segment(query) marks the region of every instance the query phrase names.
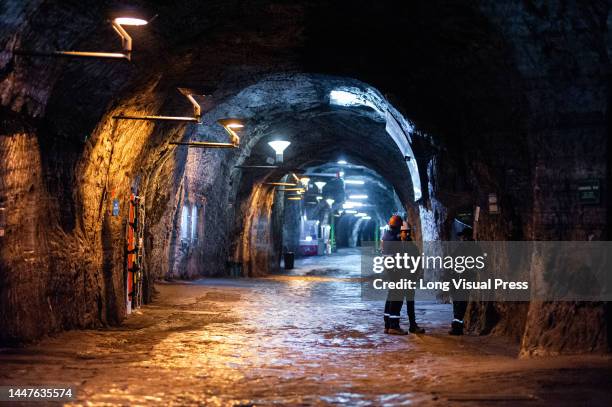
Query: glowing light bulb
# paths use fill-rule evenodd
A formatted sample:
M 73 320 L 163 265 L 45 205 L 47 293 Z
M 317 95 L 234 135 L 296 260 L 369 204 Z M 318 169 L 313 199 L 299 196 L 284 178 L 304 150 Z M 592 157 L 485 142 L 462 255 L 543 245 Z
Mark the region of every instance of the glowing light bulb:
M 327 204 L 331 207 L 332 207 L 332 206 L 335 201 L 334 199 L 328 198 L 330 199 L 326 199 Z
M 114 22 L 120 25 L 138 26 L 142 26 L 148 24 L 146 20 L 138 18 L 128 17 L 119 17 L 114 19 Z
M 314 183 L 317 187 L 320 193 L 322 193 L 323 189 L 323 188 L 327 183 L 322 181 L 318 181 Z
M 300 180 L 300 181 L 306 190 L 307 189 L 309 184 L 310 178 L 308 177 L 302 177 Z

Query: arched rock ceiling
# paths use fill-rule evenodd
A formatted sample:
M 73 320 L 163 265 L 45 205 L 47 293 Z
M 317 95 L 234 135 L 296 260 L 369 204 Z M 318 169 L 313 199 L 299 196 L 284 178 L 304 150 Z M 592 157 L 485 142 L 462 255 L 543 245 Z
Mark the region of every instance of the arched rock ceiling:
M 376 90 L 363 83 L 353 79 L 301 74 L 281 74 L 271 76 L 254 85 L 248 87 L 207 113 L 202 125 L 192 127 L 185 137 L 189 140 L 224 140 L 226 136 L 215 122 L 218 118 L 233 117 L 244 119 L 246 126 L 241 138 L 241 149 L 233 152 L 236 165 L 266 165 L 266 159 L 275 155 L 266 142 L 277 139 L 290 140 L 291 144 L 285 151 L 284 166 L 300 168 L 336 160 L 343 154 L 354 162 L 372 168 L 393 185 L 404 204 L 414 199 L 413 186 L 408 166 L 404 157 L 386 129 L 386 110 L 393 111 L 405 132 L 402 137 L 409 138 L 411 126 Z M 372 106 L 338 106 L 329 103 L 329 94 L 333 89 L 359 89 Z M 255 182 L 268 177 L 272 180 L 284 175 L 283 171 L 264 172 L 255 170 L 242 170 L 242 172 L 256 172 L 245 177 Z M 189 154 L 217 154 L 217 152 L 204 152 L 192 149 Z

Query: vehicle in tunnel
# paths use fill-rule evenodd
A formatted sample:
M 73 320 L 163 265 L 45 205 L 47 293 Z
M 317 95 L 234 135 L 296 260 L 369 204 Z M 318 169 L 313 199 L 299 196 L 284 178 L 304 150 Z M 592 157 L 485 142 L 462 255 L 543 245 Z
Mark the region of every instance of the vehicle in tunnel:
M 267 0 L 251 2 L 5 0 L 0 6 L 0 381 L 0 404 L 11 385 L 73 386 L 73 403 L 124 404 L 288 405 L 303 404 L 381 405 L 474 403 L 608 404 L 612 318 L 609 260 L 611 233 L 610 82 L 611 6 L 605 2 L 420 1 L 402 2 Z M 389 338 L 382 329 L 389 283 L 414 281 L 424 287 L 415 290 L 416 318 L 427 331 Z M 399 241 L 386 223 L 394 215 L 405 221 L 419 253 L 404 259 L 401 246 L 386 254 L 381 247 L 383 234 Z M 448 335 L 453 317 L 445 289 L 472 279 L 478 283 L 461 298 L 461 335 Z M 403 281 L 388 279 L 389 274 L 418 261 Z M 477 245 L 484 255 L 455 255 L 467 243 Z M 487 265 L 468 277 L 478 259 Z M 474 241 L 460 241 L 469 232 Z

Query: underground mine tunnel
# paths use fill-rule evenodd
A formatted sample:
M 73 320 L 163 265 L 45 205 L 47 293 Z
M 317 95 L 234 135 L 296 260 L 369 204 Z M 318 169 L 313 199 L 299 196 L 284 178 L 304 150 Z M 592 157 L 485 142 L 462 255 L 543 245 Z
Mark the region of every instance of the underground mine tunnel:
M 612 330 L 610 251 L 611 6 L 607 1 L 417 1 L 413 2 L 319 1 L 117 1 L 4 0 L 0 10 L 0 403 L 40 399 L 108 405 L 360 405 L 453 404 L 610 405 Z M 414 248 L 424 263 L 413 275 L 423 284 L 448 282 L 465 250 L 487 256 L 486 274 L 460 274 L 484 282 L 526 282 L 528 290 L 494 286 L 487 295 L 483 290 L 401 289 L 401 298 L 386 302 L 394 290 L 387 287 L 370 298 L 371 264 L 394 257 L 393 243 L 403 237 L 402 249 Z M 449 255 L 454 265 L 428 268 L 425 256 Z M 419 328 L 402 307 L 405 294 L 407 308 L 413 303 Z

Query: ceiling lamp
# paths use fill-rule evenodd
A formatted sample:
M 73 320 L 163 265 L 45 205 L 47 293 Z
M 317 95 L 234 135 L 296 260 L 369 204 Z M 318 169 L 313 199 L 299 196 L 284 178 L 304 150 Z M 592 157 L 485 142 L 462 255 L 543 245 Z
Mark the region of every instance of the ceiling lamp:
M 334 199 L 329 198 L 327 199 L 326 200 L 327 203 L 330 207 L 331 208 L 335 201 Z
M 191 89 L 183 88 L 177 88 L 179 92 L 189 100 L 193 107 L 193 117 L 160 116 L 154 115 L 135 116 L 129 115 L 117 115 L 113 117 L 114 119 L 135 120 L 162 121 L 173 121 L 190 122 L 201 123 L 201 118 L 202 114 L 200 105 L 193 96 L 197 94 L 197 92 Z
M 17 55 L 36 56 L 79 57 L 115 59 L 122 59 L 131 60 L 132 44 L 132 38 L 122 26 L 142 26 L 148 24 L 147 20 L 128 14 L 115 17 L 111 22 L 112 27 L 121 39 L 122 49 L 122 53 L 104 52 L 76 51 L 64 51 L 60 50 L 52 51 L 36 51 L 16 49 L 13 53 Z
M 182 142 L 171 142 L 168 144 L 177 145 L 183 145 L 196 148 L 239 148 L 240 139 L 236 132 L 243 130 L 244 126 L 236 119 L 221 119 L 216 122 L 221 125 L 229 135 L 230 143 L 204 141 Z
M 327 183 L 323 181 L 318 181 L 314 183 L 317 187 L 319 191 L 319 193 L 322 193 L 323 189 L 323 188 Z
M 278 163 L 283 162 L 283 153 L 286 148 L 291 144 L 289 141 L 285 141 L 278 140 L 269 142 L 268 141 L 268 145 L 275 151 L 276 155 L 276 162 Z
M 222 126 L 228 135 L 230 140 L 230 142 L 233 146 L 238 147 L 240 143 L 240 139 L 237 133 L 244 129 L 244 125 L 239 119 L 231 118 L 221 119 L 217 120 L 217 123 Z
M 300 180 L 301 183 L 307 191 L 309 183 L 310 179 L 309 177 L 302 177 Z
M 338 159 L 337 164 L 342 165 L 346 165 L 348 164 L 346 160 L 339 160 Z
M 349 199 L 367 199 L 368 197 L 368 195 L 362 194 L 351 194 L 353 195 L 349 195 Z
M 359 180 L 349 179 L 348 180 L 344 180 L 345 184 L 358 185 L 364 185 L 364 181 L 363 180 Z
M 321 196 L 316 196 L 317 203 L 318 202 L 319 202 L 324 198 Z

